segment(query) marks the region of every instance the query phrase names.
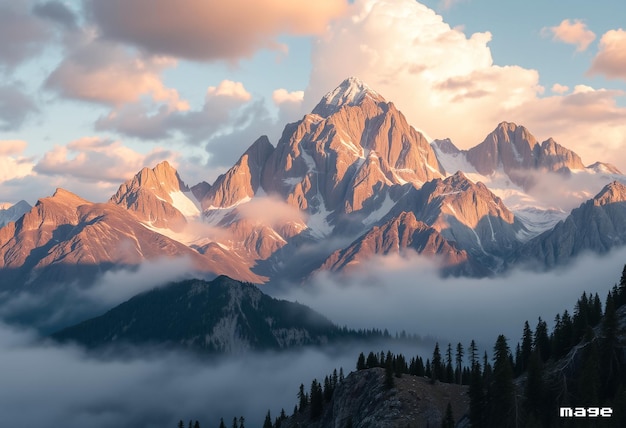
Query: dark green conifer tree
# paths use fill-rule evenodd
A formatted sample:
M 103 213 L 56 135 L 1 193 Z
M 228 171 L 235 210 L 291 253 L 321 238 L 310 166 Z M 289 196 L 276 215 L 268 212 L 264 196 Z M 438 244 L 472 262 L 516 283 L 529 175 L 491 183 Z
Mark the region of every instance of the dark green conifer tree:
M 445 382 L 449 383 L 453 383 L 454 381 L 454 372 L 452 362 L 453 362 L 452 353 L 453 355 L 451 343 L 449 343 L 446 352 L 445 378 Z
M 602 315 L 602 306 L 600 298 L 597 292 L 596 292 L 593 299 L 592 314 L 590 318 L 590 325 L 593 327 L 597 326 L 601 319 Z
M 459 342 L 456 347 L 456 376 L 457 382 L 458 384 L 462 384 L 462 376 L 463 368 L 462 364 L 464 355 L 464 352 L 463 345 Z
M 504 428 L 515 426 L 515 413 L 514 404 L 515 396 L 513 382 L 513 372 L 510 361 L 510 351 L 508 346 L 506 337 L 503 335 L 499 335 L 494 348 L 494 357 L 493 376 L 490 388 L 489 403 L 490 401 L 489 426 Z
M 469 349 L 470 368 L 474 367 L 475 364 L 478 363 L 478 349 L 476 344 L 474 340 L 472 340 L 470 344 L 468 349 Z
M 264 421 L 263 428 L 273 428 L 270 414 L 270 410 L 268 410 Z
M 379 365 L 379 361 L 376 355 L 372 352 L 370 352 L 367 357 L 366 362 L 366 366 L 367 368 L 371 368 L 378 367 Z
M 531 353 L 528 362 L 527 375 L 527 379 L 524 392 L 524 409 L 526 415 L 531 416 L 530 420 L 537 422 L 541 420 L 543 416 L 544 402 L 544 397 L 545 393 L 544 389 L 542 363 L 537 349 Z
M 441 427 L 444 428 L 453 428 L 455 427 L 455 423 L 452 409 L 451 404 L 452 403 L 448 402 L 442 423 Z
M 297 397 L 299 401 L 298 408 L 299 406 L 299 412 L 302 413 L 307 405 L 308 405 L 308 399 L 307 395 L 304 390 L 304 385 L 302 384 L 301 383 Z
M 365 360 L 365 355 L 361 352 L 358 357 L 357 363 L 356 366 L 357 371 L 363 370 L 367 368 L 366 359 Z
M 484 426 L 485 418 L 485 397 L 483 383 L 483 376 L 481 372 L 480 364 L 476 360 L 471 368 L 470 383 L 469 387 L 470 407 L 469 413 L 470 422 L 472 427 L 480 427 Z
M 321 416 L 323 408 L 323 404 L 324 400 L 322 388 L 315 378 L 312 382 L 310 392 L 310 419 L 315 420 Z
M 616 352 L 617 340 L 617 331 L 618 327 L 614 296 L 616 294 L 609 292 L 607 296 L 604 317 L 601 330 L 602 334 L 602 338 L 600 348 L 601 388 L 602 392 L 601 397 L 602 400 L 615 396 L 620 379 L 620 361 Z
M 223 418 L 220 418 L 220 421 L 219 428 L 226 428 L 226 426 L 224 422 Z
M 547 361 L 550 356 L 551 346 L 546 322 L 539 316 L 538 321 L 534 335 L 534 341 L 533 346 L 538 349 L 541 358 L 543 362 Z
M 521 352 L 521 367 L 520 373 L 525 371 L 528 365 L 528 361 L 532 352 L 533 340 L 533 334 L 528 321 L 526 320 L 524 324 L 522 337 Z
M 393 358 L 387 358 L 386 360 L 385 373 L 385 388 L 389 390 L 390 389 L 391 389 L 395 386 L 394 375 L 393 362 Z
M 588 325 L 584 339 L 585 344 L 582 354 L 581 371 L 578 377 L 577 394 L 577 400 L 575 401 L 577 405 L 586 407 L 598 405 L 600 396 L 600 361 L 598 345 L 592 328 Z
M 431 365 L 432 376 L 431 381 L 433 383 L 437 380 L 443 381 L 445 377 L 445 368 L 443 365 L 439 347 L 438 342 L 437 342 L 434 349 L 433 354 Z

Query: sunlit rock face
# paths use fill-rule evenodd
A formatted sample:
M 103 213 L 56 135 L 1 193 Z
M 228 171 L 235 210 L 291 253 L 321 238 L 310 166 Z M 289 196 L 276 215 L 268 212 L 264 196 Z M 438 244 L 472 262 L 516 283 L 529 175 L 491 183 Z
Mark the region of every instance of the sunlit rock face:
M 622 231 L 626 229 L 619 187 L 626 179 L 610 164 L 597 162 L 585 168 L 579 156 L 551 139 L 539 143 L 526 127 L 507 122 L 500 123 L 478 146 L 462 151 L 449 139 L 427 141 L 392 103 L 360 80 L 351 76 L 325 95 L 311 112 L 298 121 L 287 125 L 275 146 L 264 135 L 255 140 L 238 160 L 212 183 L 202 182 L 189 188 L 168 161 L 143 170 L 122 184 L 106 204 L 94 204 L 59 188 L 53 197 L 41 199 L 34 208 L 23 206 L 0 231 L 0 265 L 7 283 L 41 281 L 46 276 L 55 282 L 66 275 L 87 278 L 86 274 L 64 274 L 63 269 L 89 272 L 90 278 L 109 269 L 132 266 L 156 257 L 187 257 L 196 270 L 209 274 L 222 274 L 253 282 L 292 280 L 299 283 L 314 272 L 352 270 L 378 255 L 419 253 L 449 273 L 479 276 L 500 273 L 519 262 L 535 261 L 542 267 L 564 263 L 585 249 L 601 252 L 626 243 Z M 572 202 L 566 210 L 536 195 L 544 190 L 559 195 L 561 185 L 571 187 L 562 199 L 574 195 L 579 202 L 591 198 L 604 184 L 618 180 L 568 217 Z M 579 187 L 591 179 L 594 186 Z
M 605 253 L 611 249 L 626 244 L 626 185 L 615 181 L 605 186 L 596 196 L 572 211 L 565 221 L 559 222 L 554 228 L 543 233 L 530 241 L 520 249 L 517 255 L 518 260 L 533 261 L 539 265 L 549 267 L 566 263 L 573 257 L 585 251 L 592 251 L 598 253 Z

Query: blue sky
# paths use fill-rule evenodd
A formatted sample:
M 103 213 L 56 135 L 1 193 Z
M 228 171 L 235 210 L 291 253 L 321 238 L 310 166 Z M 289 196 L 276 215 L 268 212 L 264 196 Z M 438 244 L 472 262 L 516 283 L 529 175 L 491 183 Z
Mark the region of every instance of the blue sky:
M 503 119 L 524 125 L 541 141 L 550 137 L 581 155 L 585 164 L 606 160 L 626 171 L 626 97 L 626 33 L 623 22 L 626 6 L 620 1 L 604 1 L 601 7 L 584 1 L 556 2 L 499 2 L 482 0 L 355 0 L 325 0 L 314 3 L 296 0 L 183 1 L 151 0 L 0 1 L 0 181 L 0 202 L 30 201 L 53 194 L 55 187 L 63 187 L 93 201 L 105 201 L 119 185 L 142 167 L 167 159 L 177 166 L 185 182 L 213 181 L 259 136 L 266 133 L 275 145 L 285 124 L 309 112 L 321 96 L 354 74 L 399 107 L 411 124 L 433 138 L 450 137 L 461 149 L 476 145 Z

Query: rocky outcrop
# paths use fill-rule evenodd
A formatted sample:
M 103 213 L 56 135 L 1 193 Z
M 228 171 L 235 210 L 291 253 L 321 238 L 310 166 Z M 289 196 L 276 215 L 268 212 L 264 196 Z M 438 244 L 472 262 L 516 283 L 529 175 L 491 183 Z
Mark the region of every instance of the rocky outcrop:
M 446 272 L 473 274 L 467 252 L 458 249 L 450 243 L 435 229 L 417 220 L 412 212 L 403 212 L 380 226 L 376 226 L 344 249 L 335 251 L 324 263 L 319 270 L 324 271 L 347 271 L 365 263 L 375 255 L 404 254 L 412 250 L 419 254 L 432 258 L 437 257 L 438 261 Z
M 457 148 L 449 138 L 445 138 L 447 139 L 438 139 L 433 141 L 432 144 L 436 146 L 442 153 L 449 154 L 456 154 L 461 153 L 461 150 Z
M 338 214 L 357 211 L 372 194 L 375 188 L 410 182 L 416 186 L 435 177 L 442 177 L 444 173 L 432 149 L 424 137 L 407 123 L 405 118 L 396 108 L 356 79 L 348 79 L 325 97 L 311 113 L 298 122 L 287 126 L 274 152 L 268 159 L 263 173 L 262 184 L 268 193 L 276 193 L 295 206 L 311 213 L 326 211 Z M 373 167 L 370 155 L 376 157 L 377 168 Z M 363 177 L 369 178 L 364 184 Z M 346 194 L 350 200 L 346 203 Z
M 130 180 L 121 185 L 116 194 L 110 199 L 110 203 L 123 207 L 134 214 L 140 220 L 153 227 L 181 231 L 187 222 L 185 215 L 175 206 L 174 195 L 181 195 L 189 190 L 182 181 L 177 172 L 168 162 L 164 161 L 152 169 L 144 168 Z
M 575 153 L 558 144 L 551 138 L 539 144 L 534 137 L 525 127 L 503 121 L 497 128 L 488 135 L 482 143 L 466 151 L 466 157 L 469 163 L 482 175 L 490 175 L 501 169 L 517 184 L 527 188 L 535 183 L 530 181 L 528 175 L 523 172 L 537 170 L 555 172 L 569 172 L 573 170 L 583 170 L 584 166 L 579 156 Z
M 391 389 L 385 389 L 385 370 L 381 368 L 371 368 L 350 373 L 343 381 L 338 384 L 329 403 L 325 405 L 322 416 L 317 420 L 310 420 L 306 411 L 282 421 L 281 426 L 287 428 L 301 427 L 312 428 L 342 428 L 348 426 L 356 428 L 381 428 L 436 427 L 441 426 L 448 403 L 452 406 L 453 418 L 458 422 L 469 410 L 469 399 L 466 386 L 436 382 L 432 385 L 427 378 L 408 375 L 393 379 L 395 386 Z
M 519 244 L 517 234 L 524 230 L 524 226 L 516 219 L 514 215 L 504 204 L 501 199 L 496 196 L 482 183 L 474 183 L 466 178 L 461 172 L 457 173 L 443 180 L 437 179 L 427 183 L 420 189 L 413 189 L 400 199 L 392 211 L 395 215 L 399 212 L 413 212 L 416 218 L 437 230 L 449 241 L 456 243 L 457 248 L 462 249 L 479 258 L 493 256 L 500 258 L 516 248 Z M 484 260 L 488 264 L 495 262 Z
M 614 181 L 603 188 L 601 192 L 578 208 L 573 210 L 566 220 L 558 223 L 553 229 L 549 230 L 527 242 L 519 251 L 516 256 L 517 261 L 534 261 L 544 266 L 549 267 L 566 263 L 578 254 L 589 250 L 599 253 L 604 253 L 615 247 L 626 244 L 626 186 L 620 182 Z
M 261 178 L 265 164 L 268 158 L 273 152 L 274 148 L 265 135 L 256 140 L 253 144 L 225 174 L 219 176 L 213 185 L 207 192 L 201 201 L 203 210 L 210 210 L 216 208 L 226 208 L 231 207 L 243 201 L 246 201 L 255 195 L 261 184 Z

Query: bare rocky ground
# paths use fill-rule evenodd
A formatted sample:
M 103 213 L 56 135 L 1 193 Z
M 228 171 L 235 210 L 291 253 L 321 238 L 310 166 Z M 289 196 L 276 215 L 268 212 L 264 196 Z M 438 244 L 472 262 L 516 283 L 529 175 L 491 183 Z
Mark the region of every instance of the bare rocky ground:
M 351 373 L 337 388 L 330 403 L 326 403 L 321 418 L 310 422 L 308 408 L 291 417 L 283 423 L 282 427 L 333 428 L 343 428 L 349 426 L 356 428 L 395 428 L 440 427 L 448 402 L 451 402 L 455 424 L 469 411 L 468 386 L 437 382 L 432 385 L 428 378 L 406 375 L 399 378 L 394 377 L 395 385 L 390 391 L 385 388 L 385 371 L 381 368 L 373 368 Z

